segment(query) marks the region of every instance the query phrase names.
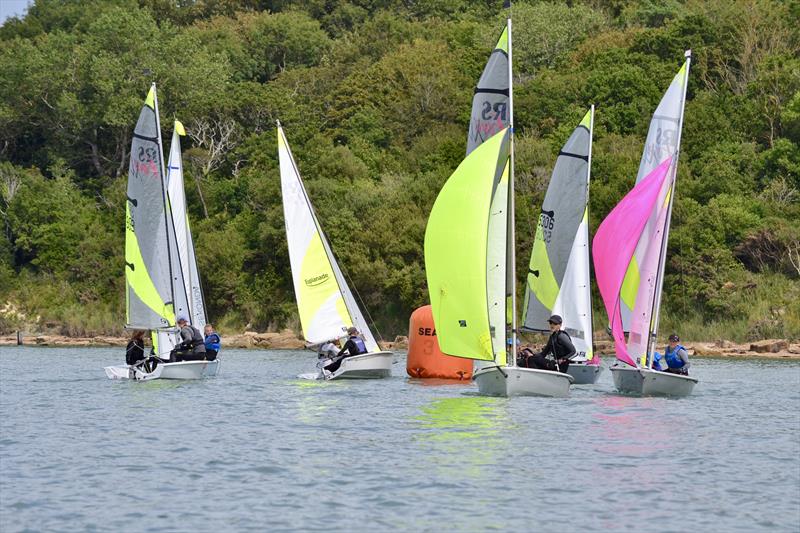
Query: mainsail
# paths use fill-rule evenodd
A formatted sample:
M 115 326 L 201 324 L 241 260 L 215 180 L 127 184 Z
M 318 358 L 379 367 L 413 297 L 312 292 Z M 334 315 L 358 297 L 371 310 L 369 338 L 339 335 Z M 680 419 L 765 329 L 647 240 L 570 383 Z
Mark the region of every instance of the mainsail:
M 471 117 L 467 142 L 467 156 L 484 141 L 510 125 L 509 86 L 509 29 L 507 24 L 491 54 L 475 90 L 472 105 Z
M 506 290 L 507 234 L 510 229 L 507 199 L 509 194 L 510 146 L 510 130 L 506 128 L 479 146 L 466 157 L 444 185 L 432 208 L 426 228 L 424 251 L 429 294 L 440 347 L 444 353 L 460 357 L 506 364 Z
M 679 148 L 681 119 L 684 106 L 690 58 L 688 52 L 686 60 L 674 78 L 655 111 L 651 121 L 641 160 L 636 182 L 638 183 L 648 175 L 666 159 L 675 155 Z M 642 278 L 641 265 L 645 258 L 646 249 L 637 249 L 630 262 L 622 289 L 622 305 L 621 312 L 624 331 L 630 331 L 631 315 L 636 305 L 636 300 Z M 648 221 L 649 231 L 654 231 L 653 227 L 657 222 L 654 212 L 653 217 Z M 673 172 L 678 171 L 675 165 Z
M 135 128 L 132 141 L 127 190 L 126 215 L 125 271 L 126 283 L 126 328 L 155 330 L 175 327 L 175 312 L 171 265 L 169 253 L 169 226 L 164 183 L 164 175 L 156 89 L 153 83 L 146 99 Z
M 379 351 L 378 345 L 366 321 L 361 313 L 338 265 L 313 209 L 281 126 L 279 124 L 277 132 L 282 194 L 288 246 L 295 293 L 301 324 L 306 341 L 316 344 L 344 337 L 349 326 L 355 326 L 362 335 L 369 352 Z
M 532 250 L 523 309 L 523 329 L 534 331 L 549 331 L 548 320 L 553 313 L 563 317 L 563 327 L 571 337 L 578 354 L 588 359 L 593 359 L 588 236 L 588 198 L 593 110 L 592 106 L 559 153 L 541 209 Z

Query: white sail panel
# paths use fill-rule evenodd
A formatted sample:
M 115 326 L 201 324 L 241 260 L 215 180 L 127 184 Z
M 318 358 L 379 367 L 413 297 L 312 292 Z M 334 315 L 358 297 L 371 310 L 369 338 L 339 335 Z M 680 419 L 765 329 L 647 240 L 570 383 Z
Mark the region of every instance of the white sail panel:
M 506 363 L 506 333 L 507 311 L 506 307 L 507 257 L 508 212 L 509 164 L 506 163 L 505 169 L 496 185 L 492 199 L 489 216 L 487 246 L 487 304 L 489 312 L 489 323 L 495 359 L 497 363 L 502 365 Z
M 186 314 L 191 324 L 202 331 L 206 322 L 205 309 L 188 216 L 184 187 L 183 168 L 181 155 L 180 136 L 184 134 L 184 129 L 180 121 L 175 121 L 175 128 L 173 133 L 167 170 L 167 189 L 170 209 L 176 242 L 177 262 L 180 266 L 182 290 L 187 302 Z M 175 310 L 180 314 L 180 308 Z
M 581 224 L 578 228 L 559 293 L 551 313 L 562 316 L 563 321 L 562 328 L 570 335 L 578 357 L 584 357 L 591 361 L 594 357 L 592 342 L 592 326 L 589 257 L 588 224 L 588 208 L 586 208 Z

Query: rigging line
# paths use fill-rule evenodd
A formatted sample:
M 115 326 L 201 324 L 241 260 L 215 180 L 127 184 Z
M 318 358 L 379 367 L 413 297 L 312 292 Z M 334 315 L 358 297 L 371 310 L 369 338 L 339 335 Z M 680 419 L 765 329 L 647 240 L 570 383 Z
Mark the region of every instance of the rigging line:
M 355 294 L 358 299 L 360 303 L 361 308 L 369 321 L 371 323 L 374 330 L 378 335 L 380 342 L 386 342 L 382 336 L 370 314 L 368 309 L 360 295 L 355 285 L 345 269 L 339 264 L 339 269 L 344 275 L 347 279 L 349 286 Z

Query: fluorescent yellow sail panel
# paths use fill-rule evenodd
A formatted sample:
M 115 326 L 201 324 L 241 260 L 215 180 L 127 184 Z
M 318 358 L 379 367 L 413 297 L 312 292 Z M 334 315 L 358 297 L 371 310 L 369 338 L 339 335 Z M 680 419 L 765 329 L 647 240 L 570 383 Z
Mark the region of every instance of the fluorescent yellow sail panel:
M 297 295 L 297 300 L 301 324 L 306 338 L 313 338 L 313 321 L 323 307 L 334 305 L 337 313 L 342 323 L 350 324 L 351 320 L 348 313 L 325 250 L 319 233 L 314 232 L 303 258 L 300 276 L 299 291 Z M 335 304 L 331 298 L 336 298 Z
M 495 49 L 499 49 L 504 51 L 504 52 L 508 53 L 508 26 L 506 25 L 496 45 Z
M 155 109 L 155 85 L 152 85 L 149 91 L 144 104 L 152 109 Z
M 171 324 L 175 322 L 175 315 L 173 305 L 164 303 L 147 271 L 132 224 L 129 202 L 126 209 L 126 226 L 125 261 L 129 264 L 126 268 L 126 279 L 128 284 L 139 299 L 155 313 L 165 319 Z
M 544 230 L 541 226 L 541 217 L 540 223 L 537 229 L 534 241 L 529 268 L 530 270 L 527 279 L 529 288 L 541 303 L 548 309 L 552 309 L 556 301 L 560 289 L 555 277 L 548 255 L 546 245 L 543 239 Z
M 492 348 L 488 306 L 487 273 L 487 241 L 490 210 L 494 185 L 500 182 L 508 161 L 509 153 L 508 129 L 506 128 L 472 151 L 445 183 L 432 209 L 427 225 L 425 239 L 425 261 L 428 286 L 438 341 L 441 349 L 446 354 L 466 358 L 493 361 L 494 357 Z

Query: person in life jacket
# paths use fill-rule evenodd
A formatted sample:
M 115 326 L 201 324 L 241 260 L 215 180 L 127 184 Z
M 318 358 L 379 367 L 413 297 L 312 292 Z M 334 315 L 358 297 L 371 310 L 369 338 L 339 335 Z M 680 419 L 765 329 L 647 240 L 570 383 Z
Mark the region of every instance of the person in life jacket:
M 545 370 L 558 371 L 564 373 L 567 371 L 570 361 L 577 353 L 568 333 L 561 330 L 562 318 L 558 315 L 552 315 L 548 320 L 551 332 L 551 334 L 543 350 L 538 354 L 531 357 L 526 357 L 526 367 L 531 368 Z M 549 355 L 552 359 L 548 358 Z
M 353 356 L 367 353 L 367 349 L 363 340 L 359 335 L 357 328 L 351 326 L 347 331 L 349 337 L 342 348 L 336 355 L 332 362 L 323 369 L 331 373 L 337 371 L 345 358 Z
M 170 354 L 170 362 L 174 362 L 200 360 L 206 359 L 206 351 L 204 339 L 199 330 L 188 323 L 188 319 L 184 316 L 178 316 L 177 323 L 180 329 L 180 337 L 182 342 L 174 348 Z
M 206 354 L 206 358 L 209 362 L 215 360 L 221 348 L 221 337 L 215 332 L 212 324 L 207 323 L 204 328 L 204 342 Z
M 673 334 L 668 337 L 669 344 L 665 351 L 664 358 L 668 367 L 665 372 L 684 375 L 688 375 L 688 370 L 690 365 L 686 348 L 679 344 L 679 338 L 677 334 Z

